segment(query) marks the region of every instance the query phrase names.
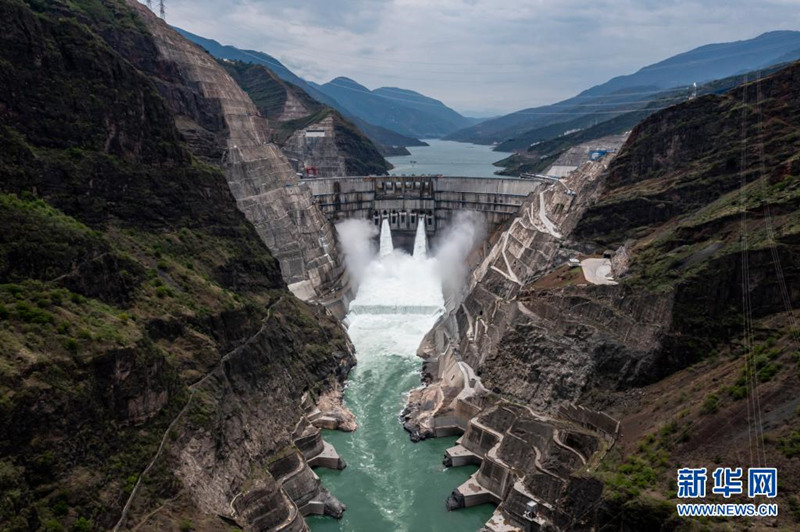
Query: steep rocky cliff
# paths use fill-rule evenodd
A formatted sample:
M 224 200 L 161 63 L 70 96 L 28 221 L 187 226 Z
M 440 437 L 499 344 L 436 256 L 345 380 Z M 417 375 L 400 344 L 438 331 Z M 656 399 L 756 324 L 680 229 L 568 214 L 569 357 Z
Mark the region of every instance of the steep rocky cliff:
M 748 433 L 752 458 L 756 393 L 760 398 L 761 456 L 791 476 L 796 469 L 797 397 L 796 324 L 786 305 L 800 298 L 798 202 L 800 198 L 798 86 L 799 65 L 720 96 L 706 96 L 656 113 L 635 128 L 624 148 L 605 171 L 590 163 L 528 201 L 519 218 L 502 234 L 472 276 L 469 292 L 461 305 L 433 330 L 421 349 L 430 386 L 410 398 L 409 431 L 418 436 L 435 435 L 439 424 L 458 407 L 447 381 L 453 359 L 472 368 L 486 390 L 559 419 L 570 402 L 605 411 L 623 422 L 612 454 L 589 470 L 607 485 L 602 503 L 591 503 L 584 526 L 632 530 L 682 526 L 675 515 L 675 470 L 685 465 L 709 466 L 713 463 L 748 467 Z M 593 285 L 569 258 L 610 249 L 619 249 L 610 267 L 619 284 Z M 796 475 L 783 484 L 779 502 L 790 508 L 797 506 Z M 743 339 L 743 285 L 754 332 Z M 777 521 L 789 527 L 795 517 L 786 513 Z M 506 497 L 501 508 L 508 515 Z
M 222 61 L 223 66 L 248 94 L 264 117 L 268 119 L 273 131 L 272 139 L 279 145 L 298 172 L 309 170 L 319 177 L 354 175 L 385 175 L 390 167 L 376 146 L 352 123 L 343 117 L 339 112 L 316 101 L 299 88 L 281 79 L 264 66 L 228 61 Z
M 113 44 L 126 58 L 151 77 L 169 106 L 179 131 L 185 136 L 193 153 L 206 162 L 223 168 L 232 192 L 240 209 L 254 226 L 264 242 L 279 261 L 283 276 L 293 293 L 305 300 L 320 298 L 347 282 L 342 280 L 343 270 L 339 260 L 332 227 L 312 201 L 310 191 L 299 179 L 279 147 L 271 142 L 271 128 L 249 97 L 216 61 L 203 50 L 182 37 L 136 0 L 128 0 L 128 4 L 143 21 L 152 38 L 149 44 L 134 43 L 114 35 Z M 142 46 L 150 46 L 148 54 L 142 54 Z
M 301 261 L 302 275 L 328 279 L 335 275 L 335 251 L 303 255 L 303 234 L 312 235 L 321 249 L 327 225 L 311 211 L 308 191 L 297 185 L 283 156 L 271 145 L 262 143 L 259 112 L 213 60 L 192 62 L 193 50 L 174 43 L 167 27 L 121 1 L 1 1 L 0 12 L 5 30 L 0 37 L 0 220 L 0 425 L 0 528 L 7 530 L 78 530 L 140 527 L 154 529 L 197 527 L 305 530 L 301 513 L 340 513 L 343 507 L 322 488 L 309 466 L 341 467 L 313 424 L 321 417 L 313 401 L 339 385 L 353 363 L 352 351 L 339 324 L 323 310 L 299 301 L 285 287 L 297 275 L 275 259 Z M 326 418 L 324 426 L 336 426 L 336 419 Z

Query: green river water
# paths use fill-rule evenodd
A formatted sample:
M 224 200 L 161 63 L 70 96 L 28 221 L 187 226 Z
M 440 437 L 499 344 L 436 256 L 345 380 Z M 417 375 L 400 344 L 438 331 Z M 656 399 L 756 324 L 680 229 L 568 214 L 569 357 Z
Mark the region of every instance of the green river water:
M 412 443 L 398 419 L 405 404 L 407 392 L 420 385 L 421 360 L 415 354 L 419 343 L 441 313 L 441 284 L 436 275 L 436 259 L 413 257 L 395 250 L 391 255 L 372 261 L 351 308 L 349 334 L 356 348 L 358 366 L 351 372 L 344 403 L 356 416 L 359 426 L 353 434 L 326 430 L 323 437 L 334 446 L 348 465 L 344 471 L 316 470 L 326 487 L 347 506 L 344 517 L 338 521 L 328 517 L 311 517 L 307 520 L 314 532 L 337 531 L 359 532 L 424 531 L 470 532 L 478 530 L 491 517 L 494 507 L 487 505 L 447 512 L 445 502 L 451 491 L 464 482 L 477 468 L 473 466 L 445 469 L 442 464 L 444 450 L 455 444 L 455 436 Z

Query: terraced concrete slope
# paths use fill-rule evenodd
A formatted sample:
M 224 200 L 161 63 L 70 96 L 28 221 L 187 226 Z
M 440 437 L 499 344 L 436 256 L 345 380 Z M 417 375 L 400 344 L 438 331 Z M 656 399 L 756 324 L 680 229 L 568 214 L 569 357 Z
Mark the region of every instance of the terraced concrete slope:
M 280 263 L 282 273 L 291 290 L 302 299 L 312 299 L 328 293 L 339 284 L 342 273 L 332 227 L 313 203 L 308 188 L 299 181 L 295 172 L 277 145 L 271 142 L 271 128 L 250 98 L 216 61 L 200 48 L 182 37 L 138 2 L 131 0 L 127 3 L 137 11 L 151 33 L 159 54 L 152 74 L 161 84 L 161 89 L 175 114 L 177 127 L 190 139 L 190 147 L 208 161 L 224 168 L 230 187 L 239 207 Z
M 587 163 L 560 183 L 542 184 L 524 203 L 517 218 L 503 231 L 470 277 L 467 297 L 429 333 L 420 350 L 429 386 L 411 393 L 406 414 L 406 427 L 415 439 L 463 432 L 458 446 L 447 451 L 451 464 L 480 463 L 480 470 L 469 482 L 455 490 L 449 503 L 454 508 L 485 502 L 499 503 L 498 511 L 487 525 L 488 530 L 520 530 L 528 524 L 535 530 L 552 526 L 567 530 L 583 527 L 600 500 L 603 485 L 582 475 L 587 467 L 595 467 L 618 436 L 616 420 L 586 408 L 571 409 L 570 402 L 578 397 L 591 369 L 577 347 L 572 348 L 564 341 L 558 361 L 535 363 L 527 353 L 533 347 L 515 344 L 512 353 L 521 360 L 497 359 L 505 341 L 522 327 L 545 330 L 556 325 L 547 323 L 518 298 L 528 284 L 578 252 L 570 251 L 565 242 L 585 210 L 598 199 L 609 160 Z M 542 378 L 540 386 L 530 387 L 527 382 L 519 386 L 497 379 L 497 373 L 524 379 L 532 373 Z M 525 516 L 527 503 L 534 502 L 538 509 L 534 516 Z M 578 442 L 579 451 L 564 443 L 569 440 Z M 504 397 L 510 397 L 526 407 L 510 404 Z M 563 308 L 553 314 L 553 319 L 564 314 Z

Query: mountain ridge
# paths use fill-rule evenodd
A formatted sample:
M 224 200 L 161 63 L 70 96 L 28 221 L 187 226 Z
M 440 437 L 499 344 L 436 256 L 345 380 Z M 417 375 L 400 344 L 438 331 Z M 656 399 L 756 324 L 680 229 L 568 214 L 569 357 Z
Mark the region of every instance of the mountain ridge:
M 478 119 L 465 117 L 436 99 L 411 90 L 394 87 L 381 87 L 373 91 L 348 77 L 339 76 L 323 84 L 307 81 L 298 76 L 275 58 L 263 52 L 245 50 L 194 34 L 185 30 L 175 27 L 180 34 L 204 48 L 215 57 L 261 64 L 272 70 L 282 79 L 298 86 L 315 99 L 334 108 L 358 125 L 360 121 L 400 134 L 391 144 L 380 142 L 390 136 L 368 127 L 370 139 L 387 147 L 399 146 L 398 142 L 405 142 L 405 146 L 422 145 L 418 139 L 425 137 L 440 137 L 454 131 L 474 124 Z M 405 136 L 414 140 L 403 140 Z
M 688 95 L 692 82 L 700 83 L 800 58 L 800 31 L 785 30 L 765 33 L 752 39 L 704 45 L 670 57 L 642 68 L 631 74 L 614 77 L 604 83 L 593 86 L 570 98 L 548 105 L 523 109 L 455 132 L 444 137 L 449 140 L 487 144 L 507 142 L 505 149 L 518 149 L 526 146 L 512 142 L 515 138 L 534 129 L 565 122 L 571 118 L 587 117 L 591 120 L 604 121 L 624 112 L 634 111 L 644 106 L 661 92 L 685 87 Z M 592 107 L 603 111 L 592 113 Z

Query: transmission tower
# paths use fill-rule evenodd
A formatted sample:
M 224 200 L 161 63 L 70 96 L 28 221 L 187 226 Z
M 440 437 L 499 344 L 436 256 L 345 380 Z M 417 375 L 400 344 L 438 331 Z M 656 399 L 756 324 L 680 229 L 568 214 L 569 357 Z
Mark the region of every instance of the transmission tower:
M 166 13 L 166 0 L 159 0 L 158 4 L 159 12 L 159 16 L 163 19 L 165 19 Z M 153 0 L 145 0 L 146 5 L 152 12 L 153 8 Z

